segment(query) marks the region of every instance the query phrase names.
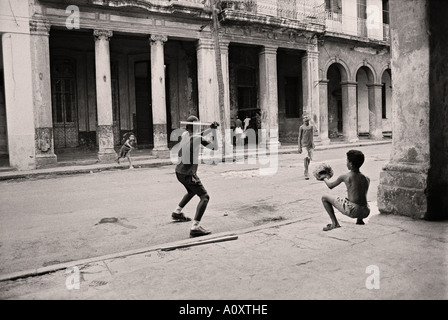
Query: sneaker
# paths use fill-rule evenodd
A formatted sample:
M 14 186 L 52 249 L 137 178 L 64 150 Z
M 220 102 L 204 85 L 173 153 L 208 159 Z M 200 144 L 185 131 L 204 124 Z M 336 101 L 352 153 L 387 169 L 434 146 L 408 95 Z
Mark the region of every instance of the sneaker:
M 190 237 L 195 237 L 207 235 L 212 233 L 211 232 L 206 230 L 200 226 L 196 229 L 191 229 L 190 232 Z
M 174 212 L 172 214 L 172 219 L 176 222 L 184 222 L 191 221 L 191 218 L 187 217 L 182 213 L 178 213 Z

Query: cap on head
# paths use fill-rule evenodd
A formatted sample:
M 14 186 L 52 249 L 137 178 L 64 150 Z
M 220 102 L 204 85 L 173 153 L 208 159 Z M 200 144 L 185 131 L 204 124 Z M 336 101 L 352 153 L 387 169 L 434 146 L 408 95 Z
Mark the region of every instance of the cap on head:
M 196 117 L 197 116 L 191 115 L 187 118 L 187 122 L 196 122 L 200 120 Z

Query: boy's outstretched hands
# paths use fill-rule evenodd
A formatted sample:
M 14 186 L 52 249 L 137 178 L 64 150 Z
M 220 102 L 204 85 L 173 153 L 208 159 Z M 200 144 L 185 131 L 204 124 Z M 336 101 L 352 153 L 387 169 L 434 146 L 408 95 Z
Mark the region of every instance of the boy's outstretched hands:
M 211 123 L 210 126 L 211 129 L 217 129 L 217 128 L 219 125 L 219 123 L 215 121 Z

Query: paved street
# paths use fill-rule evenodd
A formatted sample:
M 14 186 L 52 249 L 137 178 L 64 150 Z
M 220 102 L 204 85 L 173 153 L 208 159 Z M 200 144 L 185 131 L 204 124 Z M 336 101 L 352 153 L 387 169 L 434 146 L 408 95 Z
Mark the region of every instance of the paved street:
M 0 281 L 0 299 L 190 299 L 253 299 L 257 300 L 336 299 L 448 299 L 447 249 L 448 235 L 446 222 L 416 221 L 406 217 L 379 215 L 375 205 L 379 170 L 389 156 L 390 145 L 357 147 L 367 155 L 363 171 L 372 179 L 368 197 L 373 211 L 363 227 L 356 225 L 352 219 L 338 215 L 342 228 L 327 232 L 321 230 L 329 221 L 320 202 L 321 193 L 345 194 L 344 187 L 329 191 L 321 182 L 303 180 L 303 165 L 297 154 L 279 154 L 279 171 L 274 176 L 260 176 L 257 165 L 239 164 L 202 165 L 199 172 L 211 195 L 211 201 L 202 225 L 213 231 L 212 235 L 196 239 L 188 239 L 189 224 L 170 222 L 170 212 L 184 192 L 173 175 L 173 167 L 145 168 L 32 180 L 10 180 L 1 183 L 2 221 L 1 245 L 2 278 L 22 270 L 42 270 L 32 276 Z M 337 174 L 345 171 L 345 148 L 316 152 L 316 163 L 324 160 L 332 166 Z M 196 200 L 186 208 L 186 214 L 193 216 Z M 117 218 L 117 223 L 98 223 L 102 218 Z M 171 306 L 166 312 L 174 315 L 179 313 L 178 307 Z M 219 242 L 220 237 L 227 237 L 228 241 Z
M 120 170 L 72 176 L 60 176 L 43 179 L 5 181 L 0 183 L 0 200 L 2 211 L 0 219 L 1 230 L 0 275 L 76 260 L 88 258 L 185 239 L 189 237 L 189 224 L 172 223 L 170 215 L 185 191 L 174 175 L 174 165 L 157 168 L 139 168 L 132 170 Z M 323 224 L 328 222 L 319 199 L 323 192 L 344 193 L 344 187 L 328 190 L 324 184 L 313 179 L 307 181 L 303 179 L 303 156 L 296 154 L 279 155 L 279 171 L 273 176 L 260 176 L 259 165 L 224 163 L 213 165 L 200 165 L 199 174 L 211 197 L 202 225 L 215 233 L 235 230 L 277 221 L 285 221 L 318 214 Z M 380 168 L 388 158 L 391 145 L 360 147 L 367 156 L 363 170 L 372 180 L 368 201 L 375 201 Z M 315 152 L 315 162 L 324 161 L 331 164 L 337 174 L 345 171 L 345 148 Z M 193 218 L 198 200 L 196 196 L 185 209 L 185 214 Z M 105 218 L 117 218 L 117 223 L 98 223 Z

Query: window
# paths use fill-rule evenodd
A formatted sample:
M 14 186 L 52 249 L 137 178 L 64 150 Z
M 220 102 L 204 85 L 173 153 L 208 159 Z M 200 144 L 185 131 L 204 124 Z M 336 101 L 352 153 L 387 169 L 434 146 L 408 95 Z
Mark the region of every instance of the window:
M 358 27 L 358 36 L 363 37 L 367 37 L 367 28 L 366 24 L 367 18 L 367 9 L 366 0 L 357 0 L 357 13 L 358 17 L 357 21 Z
M 342 1 L 340 0 L 325 0 L 325 7 L 326 11 L 336 13 L 342 13 Z
M 75 62 L 69 59 L 59 59 L 54 62 L 54 66 L 52 80 L 53 119 L 55 123 L 59 123 L 63 124 L 75 122 L 76 121 L 75 88 Z
M 382 1 L 383 5 L 383 23 L 385 24 L 389 24 L 389 0 L 384 0 Z
M 357 0 L 357 6 L 358 18 L 365 19 L 367 19 L 367 7 L 366 0 Z

